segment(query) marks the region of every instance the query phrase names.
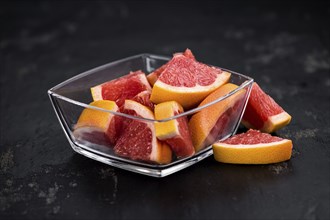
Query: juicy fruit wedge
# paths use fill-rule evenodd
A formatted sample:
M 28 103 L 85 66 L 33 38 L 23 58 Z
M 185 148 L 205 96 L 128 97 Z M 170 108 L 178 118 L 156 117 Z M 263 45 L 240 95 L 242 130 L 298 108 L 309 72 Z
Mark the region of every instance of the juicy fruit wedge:
M 188 125 L 188 121 L 187 116 L 182 116 L 180 117 L 169 121 L 163 122 L 158 122 L 155 124 L 156 132 L 156 137 L 160 140 L 164 141 L 169 144 L 176 156 L 179 158 L 187 157 L 193 155 L 195 152 L 189 131 Z M 155 106 L 155 119 L 158 120 L 169 118 L 179 114 L 184 111 L 181 105 L 173 100 L 168 102 L 161 103 Z
M 147 78 L 150 84 L 153 86 L 157 80 L 159 76 L 165 69 L 167 67 L 168 63 L 167 63 L 163 65 L 157 69 L 153 72 L 148 75 Z M 193 54 L 190 49 L 187 48 L 185 51 L 186 52 L 180 53 L 175 53 L 177 54 L 181 54 L 187 57 L 187 58 L 191 58 L 191 59 L 195 60 L 195 58 Z
M 291 158 L 292 150 L 292 141 L 287 139 L 283 139 L 279 137 L 272 136 L 267 133 L 262 133 L 259 131 L 251 129 L 245 133 L 239 134 L 232 137 L 226 140 L 221 142 L 217 142 L 213 144 L 213 148 L 214 156 L 217 161 L 225 163 L 242 164 L 267 164 L 280 162 L 288 160 Z
M 132 100 L 137 102 L 143 105 L 149 107 L 153 112 L 154 108 L 154 102 L 153 104 L 150 100 L 151 92 L 148 90 L 144 91 L 143 91 L 138 94 L 131 99 Z
M 244 98 L 246 92 L 245 90 L 241 90 L 221 101 L 203 109 L 192 116 L 189 122 L 189 127 L 191 134 L 194 147 L 196 152 L 200 151 L 211 144 L 218 139 L 218 136 L 223 134 L 227 132 L 228 133 L 235 124 L 239 117 L 240 111 L 238 111 L 243 105 L 242 99 Z M 202 106 L 215 100 L 225 95 L 239 87 L 235 84 L 227 83 L 219 88 L 208 96 L 201 102 L 199 106 Z
M 121 135 L 117 141 L 114 147 L 115 153 L 123 157 L 129 158 L 133 160 L 137 160 L 162 164 L 170 163 L 172 159 L 172 152 L 169 146 L 166 144 L 157 140 L 155 133 L 155 128 L 154 123 L 145 120 L 141 120 L 125 118 L 124 126 Z M 154 115 L 152 111 L 147 107 L 139 103 L 132 100 L 125 100 L 123 107 L 125 113 L 144 118 L 154 119 Z
M 139 93 L 146 90 L 151 91 L 150 83 L 149 84 L 145 74 L 141 71 L 136 71 L 119 78 L 101 84 L 93 87 L 91 89 L 92 96 L 94 101 L 99 100 L 108 100 L 115 101 L 118 106 L 122 106 L 125 100 L 125 99 L 129 99 L 134 97 Z
M 116 131 L 115 124 L 114 115 L 110 113 L 92 109 L 86 107 L 81 114 L 75 127 L 73 133 L 76 138 L 86 140 L 90 142 L 99 144 L 108 145 L 114 144 L 116 137 Z M 90 105 L 112 111 L 116 112 L 118 111 L 118 107 L 115 102 L 106 100 L 93 101 Z
M 291 116 L 286 112 L 268 95 L 261 89 L 257 83 L 254 83 L 251 92 L 242 121 L 242 123 L 245 127 L 257 129 L 263 132 L 271 133 L 289 124 L 291 120 Z
M 189 109 L 197 105 L 209 94 L 228 81 L 231 74 L 220 69 L 203 64 L 196 61 L 181 54 L 175 54 L 174 56 L 160 75 L 153 87 L 151 97 L 151 101 L 157 104 L 162 102 L 171 101 L 176 101 L 182 105 L 185 110 Z

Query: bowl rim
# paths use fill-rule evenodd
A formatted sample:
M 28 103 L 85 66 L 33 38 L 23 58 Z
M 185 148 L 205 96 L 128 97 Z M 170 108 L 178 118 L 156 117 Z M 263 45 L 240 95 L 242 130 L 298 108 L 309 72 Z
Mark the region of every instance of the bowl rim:
M 146 118 L 113 111 L 98 107 L 92 106 L 88 104 L 69 98 L 59 94 L 54 91 L 74 81 L 96 72 L 107 68 L 110 66 L 136 58 L 141 57 L 149 57 L 157 59 L 161 59 L 167 61 L 171 59 L 171 57 L 146 53 L 141 53 L 143 54 L 139 54 L 131 56 L 111 62 L 105 64 L 91 69 L 74 76 L 62 82 L 51 88 L 47 91 L 48 95 L 54 97 L 58 98 L 62 100 L 81 107 L 86 108 L 92 109 L 109 113 L 120 116 L 137 120 L 153 122 L 164 122 L 176 119 L 180 117 L 187 116 L 195 113 L 201 110 L 217 103 L 233 95 L 237 92 L 247 87 L 253 83 L 254 79 L 250 77 L 225 68 L 207 64 L 206 65 L 222 69 L 223 70 L 247 79 L 235 89 L 225 95 L 218 98 L 213 101 L 201 106 L 196 107 L 173 116 L 168 118 L 158 120 L 156 119 Z

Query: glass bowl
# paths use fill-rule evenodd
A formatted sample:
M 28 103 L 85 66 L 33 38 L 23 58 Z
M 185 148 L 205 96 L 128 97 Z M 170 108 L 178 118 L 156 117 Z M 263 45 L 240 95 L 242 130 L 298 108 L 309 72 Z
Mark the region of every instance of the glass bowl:
M 216 141 L 225 139 L 235 134 L 241 120 L 251 89 L 253 79 L 247 76 L 222 68 L 221 69 L 231 73 L 230 82 L 239 86 L 238 88 L 226 95 L 206 105 L 195 108 L 170 118 L 159 121 L 150 119 L 139 118 L 122 113 L 114 112 L 99 108 L 89 105 L 93 100 L 91 95 L 90 88 L 94 86 L 125 75 L 131 71 L 143 70 L 147 75 L 171 59 L 168 57 L 150 54 L 140 54 L 109 63 L 80 74 L 73 77 L 63 82 L 48 90 L 48 94 L 56 114 L 64 132 L 73 150 L 78 153 L 90 158 L 119 168 L 138 173 L 155 177 L 163 177 L 188 167 L 196 163 L 213 154 L 211 143 Z M 230 119 L 225 128 L 221 132 L 210 138 L 209 145 L 192 156 L 180 159 L 175 159 L 168 164 L 155 164 L 127 159 L 116 155 L 112 147 L 107 144 L 99 143 L 94 143 L 80 138 L 76 138 L 73 131 L 81 113 L 86 108 L 93 109 L 102 112 L 107 112 L 115 115 L 119 117 L 130 118 L 133 120 L 141 120 L 150 123 L 157 123 L 171 120 L 181 117 L 189 117 L 195 113 L 209 106 L 214 105 L 229 98 L 234 94 L 243 91 L 244 93 L 243 97 L 239 102 L 234 109 L 226 112 Z

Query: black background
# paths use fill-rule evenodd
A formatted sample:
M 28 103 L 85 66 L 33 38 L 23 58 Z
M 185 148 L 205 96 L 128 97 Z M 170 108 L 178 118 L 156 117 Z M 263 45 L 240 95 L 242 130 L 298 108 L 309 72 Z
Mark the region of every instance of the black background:
M 330 195 L 330 91 L 329 21 L 330 9 L 328 2 L 282 1 L 201 1 L 197 2 L 181 1 L 154 2 L 149 1 L 1 1 L 0 6 L 0 133 L 0 219 L 156 219 L 329 219 Z M 278 136 L 292 139 L 294 146 L 292 160 L 270 165 L 234 165 L 217 163 L 212 156 L 182 171 L 161 179 L 144 176 L 108 166 L 76 154 L 71 149 L 56 118 L 47 95 L 47 89 L 79 73 L 112 61 L 140 53 L 169 55 L 189 47 L 200 61 L 230 69 L 253 77 L 265 91 L 271 95 L 293 118 L 291 124 L 277 132 Z

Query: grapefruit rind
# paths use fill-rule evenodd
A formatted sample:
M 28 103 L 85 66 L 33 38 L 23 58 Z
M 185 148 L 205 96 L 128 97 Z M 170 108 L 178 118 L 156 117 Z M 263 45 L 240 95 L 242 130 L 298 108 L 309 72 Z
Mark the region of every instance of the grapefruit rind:
M 164 71 L 167 66 L 168 63 L 167 63 L 163 65 L 162 66 L 155 70 L 151 73 L 146 76 L 149 83 L 152 87 L 153 87 L 161 73 Z
M 155 125 L 156 133 L 156 137 L 160 140 L 168 140 L 166 139 L 172 138 L 178 135 L 179 135 L 178 123 L 177 120 L 173 119 L 168 121 L 162 122 L 156 122 Z M 155 106 L 155 119 L 158 120 L 166 119 L 172 117 L 173 117 L 175 112 L 183 112 L 183 108 L 176 102 L 174 101 L 171 101 L 167 102 L 161 103 Z
M 114 115 L 108 112 L 87 108 L 85 108 L 81 114 L 76 125 L 75 124 L 75 129 L 77 129 L 83 127 L 94 127 L 102 130 L 105 131 L 107 130 L 111 120 L 112 119 Z M 112 111 L 116 112 L 117 110 L 118 112 L 118 107 L 114 101 L 102 100 L 91 102 L 90 105 Z
M 183 116 L 178 118 L 166 121 L 159 121 L 155 122 L 156 137 L 160 140 L 164 141 L 169 145 L 176 156 L 178 158 L 188 157 L 194 154 L 195 152 L 188 127 L 188 121 L 187 116 Z M 180 113 L 184 112 L 183 108 L 178 102 L 174 101 L 169 101 L 156 105 L 155 110 L 155 119 L 158 120 L 168 119 Z
M 228 82 L 230 78 L 231 73 L 223 71 L 216 79 L 215 82 L 207 86 L 203 86 L 197 85 L 193 87 L 178 87 L 169 85 L 159 80 L 157 80 L 153 87 L 150 100 L 155 103 L 160 103 L 173 100 L 176 101 L 182 105 L 184 109 L 189 109 L 195 106 L 200 102 L 208 95 L 224 84 Z
M 215 125 L 217 121 L 221 116 L 223 114 L 239 100 L 245 95 L 245 90 L 239 90 L 239 91 L 221 101 L 201 110 L 193 115 L 189 122 L 189 128 L 191 132 L 192 139 L 195 149 L 196 153 L 206 147 L 207 139 L 212 129 Z M 225 95 L 239 87 L 236 85 L 231 83 L 227 83 L 216 90 L 204 99 L 199 106 L 202 106 L 215 100 Z
M 282 128 L 290 123 L 292 118 L 287 112 L 283 112 L 281 113 L 276 115 L 270 116 L 266 122 L 265 122 L 263 127 L 259 129 L 257 130 L 259 130 L 266 133 L 272 133 Z M 241 123 L 247 128 L 258 129 L 251 124 L 247 121 L 243 119 L 242 119 Z
M 89 90 L 91 90 L 92 97 L 94 101 L 101 100 L 103 100 L 102 93 L 102 86 L 100 85 L 98 86 L 93 87 Z
M 283 140 L 276 142 L 247 145 L 242 144 L 234 145 L 218 142 L 214 143 L 212 146 L 215 160 L 219 162 L 235 164 L 268 164 L 282 162 L 290 159 L 292 152 L 292 141 L 287 139 L 283 139 Z
M 167 143 L 158 141 L 157 140 L 158 144 L 158 149 L 156 153 L 151 156 L 151 160 L 157 162 L 159 164 L 169 164 L 172 160 L 172 151 L 170 147 Z
M 285 112 L 280 113 L 280 114 L 269 117 L 269 118 L 266 122 L 263 128 L 262 129 L 264 132 L 271 133 L 285 126 L 290 123 L 291 119 L 291 116 L 286 112 Z
M 154 85 L 158 78 L 157 73 L 155 72 L 153 72 L 149 74 L 148 73 L 147 78 L 149 83 L 152 87 Z
M 78 120 L 74 128 L 73 134 L 75 138 L 91 142 L 100 144 L 111 145 L 114 143 L 116 134 L 114 132 L 110 132 L 110 126 L 113 126 L 112 120 L 114 119 L 114 115 L 111 113 L 99 110 L 89 108 L 85 108 L 80 115 Z M 103 109 L 112 111 L 117 112 L 119 109 L 114 101 L 104 100 L 98 100 L 89 104 L 92 106 L 98 107 Z

